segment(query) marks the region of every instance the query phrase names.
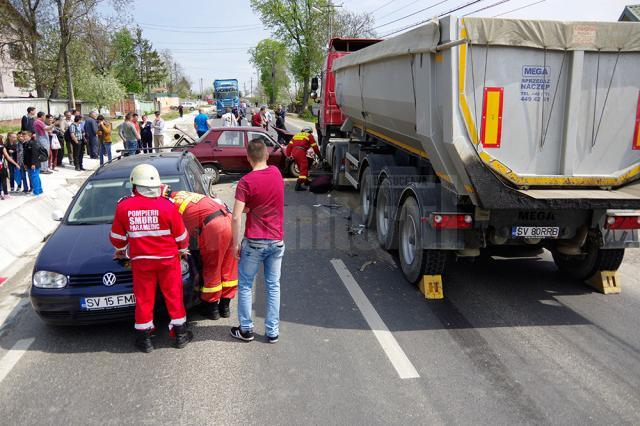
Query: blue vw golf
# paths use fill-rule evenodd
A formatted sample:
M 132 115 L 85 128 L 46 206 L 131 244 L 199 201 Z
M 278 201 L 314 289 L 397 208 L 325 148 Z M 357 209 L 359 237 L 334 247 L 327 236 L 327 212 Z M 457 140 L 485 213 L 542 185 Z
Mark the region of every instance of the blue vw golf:
M 204 172 L 202 167 L 192 154 L 167 152 L 121 157 L 99 168 L 84 184 L 73 199 L 65 214 L 53 214 L 61 223 L 45 244 L 35 263 L 30 291 L 31 304 L 39 316 L 47 323 L 59 325 L 87 324 L 123 320 L 133 318 L 135 302 L 133 294 L 132 273 L 120 262 L 113 259 L 114 249 L 109 241 L 109 233 L 117 201 L 131 192 L 129 177 L 131 171 L 137 164 L 148 163 L 157 168 L 163 182 L 168 184 L 175 190 L 185 190 L 206 194 L 210 188 L 210 179 Z M 192 255 L 182 261 L 185 306 L 188 308 L 198 303 L 201 277 L 197 247 L 192 247 Z

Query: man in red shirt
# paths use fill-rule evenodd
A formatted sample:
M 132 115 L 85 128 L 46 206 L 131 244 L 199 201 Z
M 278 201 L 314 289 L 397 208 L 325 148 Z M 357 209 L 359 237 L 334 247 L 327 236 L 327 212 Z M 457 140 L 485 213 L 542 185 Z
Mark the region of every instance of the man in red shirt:
M 171 321 L 169 327 L 173 347 L 182 348 L 194 337 L 186 326 L 186 313 L 183 301 L 183 291 L 180 256 L 187 254 L 189 240 L 187 231 L 180 215 L 172 202 L 161 196 L 160 189 L 161 181 L 157 169 L 149 164 L 140 164 L 131 171 L 130 180 L 133 186 L 133 195 L 118 201 L 109 239 L 116 249 L 115 258 L 130 258 L 133 275 L 133 290 L 136 300 L 135 313 L 136 347 L 143 352 L 152 352 L 151 332 L 155 329 L 153 321 L 154 305 L 158 283 L 162 292 Z
M 299 173 L 295 188 L 296 191 L 303 191 L 307 189 L 303 185 L 309 185 L 309 173 L 308 166 L 307 151 L 311 148 L 313 149 L 316 155 L 321 155 L 313 135 L 313 130 L 307 127 L 302 129 L 299 133 L 295 134 L 287 146 L 285 153 L 287 157 L 292 157 L 298 167 Z
M 251 123 L 252 121 L 252 126 L 257 127 L 263 127 L 263 116 L 261 113 L 261 111 L 256 111 L 252 116 Z
M 175 203 L 175 207 L 182 216 L 186 227 L 190 235 L 198 240 L 198 245 L 202 259 L 203 269 L 204 286 L 201 291 L 201 313 L 209 319 L 216 320 L 221 317 L 228 318 L 230 314 L 230 301 L 235 297 L 237 288 L 237 260 L 233 251 L 232 238 L 231 214 L 226 205 L 220 199 L 213 199 L 202 194 L 185 191 L 171 192 L 165 185 L 162 193 L 170 192 L 167 196 Z
M 238 312 L 239 326 L 231 328 L 231 335 L 235 338 L 246 341 L 254 340 L 252 316 L 252 285 L 260 265 L 264 265 L 266 300 L 265 329 L 268 343 L 277 343 L 279 336 L 280 280 L 281 264 L 285 249 L 284 240 L 284 183 L 282 175 L 277 167 L 266 165 L 269 154 L 266 146 L 261 139 L 254 139 L 249 142 L 247 156 L 253 170 L 242 178 L 237 185 L 232 223 L 234 251 L 239 259 L 238 268 Z M 244 240 L 241 233 L 243 212 L 247 214 Z

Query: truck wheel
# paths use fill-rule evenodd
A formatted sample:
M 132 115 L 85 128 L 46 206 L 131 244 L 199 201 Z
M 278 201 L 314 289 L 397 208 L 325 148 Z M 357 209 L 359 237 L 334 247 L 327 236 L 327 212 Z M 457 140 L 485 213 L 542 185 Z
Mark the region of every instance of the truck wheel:
M 394 206 L 391 205 L 391 188 L 389 178 L 384 178 L 379 187 L 376 199 L 376 205 L 375 212 L 377 236 L 379 244 L 386 250 L 391 249 L 393 245 L 391 240 L 393 232 L 392 233 L 393 220 L 393 212 Z
M 205 174 L 211 178 L 211 180 L 212 184 L 216 184 L 219 182 L 220 176 L 220 172 L 218 168 L 214 165 L 211 164 L 203 165 L 203 166 Z
M 592 239 L 588 239 L 587 244 L 587 253 L 582 255 L 566 255 L 553 250 L 552 255 L 555 263 L 561 272 L 574 279 L 579 280 L 585 280 L 593 276 L 599 271 L 614 271 L 618 269 L 623 261 L 624 253 L 624 249 L 603 249 L 597 246 L 597 243 Z
M 371 171 L 371 167 L 367 167 L 364 172 L 360 184 L 360 189 L 362 213 L 362 217 L 364 224 L 367 228 L 375 228 L 375 214 L 374 216 L 375 208 L 374 202 L 375 198 L 375 188 L 373 175 Z
M 447 252 L 442 250 L 422 250 L 421 220 L 419 208 L 416 201 L 413 197 L 409 197 L 404 202 L 401 210 L 399 224 L 399 258 L 402 271 L 406 279 L 413 284 L 419 282 L 423 275 L 440 275 L 443 273 L 447 257 Z

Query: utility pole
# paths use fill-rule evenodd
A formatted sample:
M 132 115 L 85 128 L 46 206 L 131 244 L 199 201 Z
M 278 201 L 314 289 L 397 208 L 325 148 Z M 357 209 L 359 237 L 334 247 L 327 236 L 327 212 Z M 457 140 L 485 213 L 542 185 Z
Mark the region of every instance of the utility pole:
M 251 74 L 250 85 L 251 90 L 250 94 L 251 92 L 251 97 L 253 97 L 253 78 Z
M 200 78 L 200 90 L 201 100 L 205 99 L 204 98 L 203 80 L 203 79 L 204 78 Z
M 322 14 L 327 13 L 328 15 L 328 23 L 327 46 L 327 51 L 329 47 L 329 42 L 333 35 L 333 23 L 335 11 L 335 8 L 342 7 L 342 4 L 340 5 L 333 4 L 331 0 L 329 0 L 327 5 L 321 6 L 312 6 L 312 9 Z

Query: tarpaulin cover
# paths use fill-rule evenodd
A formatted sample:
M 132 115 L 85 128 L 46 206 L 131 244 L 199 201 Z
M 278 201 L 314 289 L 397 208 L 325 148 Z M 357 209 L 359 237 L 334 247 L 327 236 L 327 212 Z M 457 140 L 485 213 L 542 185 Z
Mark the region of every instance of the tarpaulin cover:
M 523 20 L 467 17 L 462 20 L 467 30 L 467 37 L 472 44 L 513 46 L 528 47 L 554 50 L 621 51 L 640 51 L 640 23 L 626 22 L 570 22 L 535 20 Z
M 439 41 L 439 27 L 438 22 L 434 20 L 411 31 L 375 44 L 364 49 L 351 53 L 336 60 L 333 65 L 333 71 L 357 65 L 409 54 L 429 52 L 435 49 Z

